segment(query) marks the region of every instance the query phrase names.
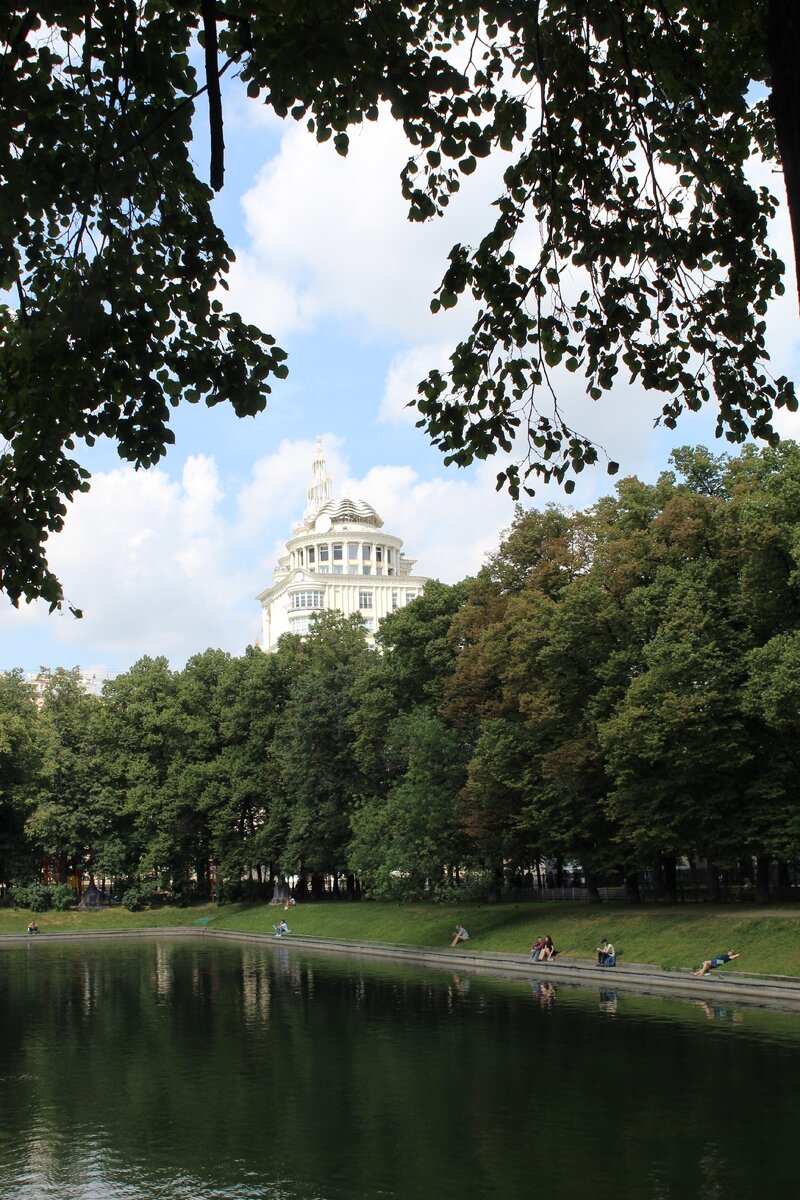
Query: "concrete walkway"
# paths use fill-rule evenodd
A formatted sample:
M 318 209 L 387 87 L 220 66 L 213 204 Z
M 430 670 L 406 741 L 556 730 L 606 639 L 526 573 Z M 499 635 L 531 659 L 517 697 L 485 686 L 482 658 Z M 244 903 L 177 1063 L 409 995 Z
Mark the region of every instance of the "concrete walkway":
M 547 981 L 561 985 L 581 986 L 641 994 L 668 995 L 690 999 L 711 998 L 737 1004 L 800 1011 L 800 977 L 755 975 L 718 969 L 702 978 L 692 977 L 689 971 L 669 971 L 650 965 L 625 962 L 614 968 L 601 968 L 591 960 L 557 958 L 553 963 L 531 963 L 529 955 L 480 950 L 475 946 L 447 949 L 296 935 L 292 934 L 279 939 L 272 935 L 203 926 L 152 927 L 126 931 L 58 932 L 30 935 L 25 933 L 0 935 L 0 946 L 27 943 L 32 947 L 60 942 L 165 938 L 196 938 L 254 943 L 289 950 L 293 948 L 355 957 L 416 964 L 449 972 L 482 974 L 495 977 Z
M 441 970 L 476 973 L 499 977 L 546 981 L 560 984 L 657 995 L 672 995 L 691 999 L 712 997 L 742 1004 L 800 1010 L 800 977 L 750 975 L 740 972 L 725 974 L 719 969 L 702 978 L 691 977 L 690 971 L 669 971 L 647 964 L 628 963 L 612 968 L 600 968 L 594 961 L 558 958 L 553 963 L 533 963 L 528 955 L 478 950 L 477 947 L 445 949 L 289 935 L 283 939 L 266 938 L 277 944 L 350 955 L 419 964 Z M 225 930 L 208 930 L 207 935 L 213 938 L 225 937 L 263 939 L 264 935 L 244 935 Z

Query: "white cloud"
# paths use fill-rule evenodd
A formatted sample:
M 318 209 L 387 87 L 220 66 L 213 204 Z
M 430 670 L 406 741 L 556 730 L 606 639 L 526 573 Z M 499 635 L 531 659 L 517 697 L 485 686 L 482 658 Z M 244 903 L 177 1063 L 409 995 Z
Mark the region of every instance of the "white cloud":
M 362 479 L 346 478 L 341 492 L 368 501 L 383 518 L 386 531 L 404 538 L 404 554 L 416 561 L 415 572 L 452 584 L 479 570 L 487 554 L 498 547 L 500 531 L 510 524 L 515 506 L 507 494 L 497 492 L 494 485 L 497 467 L 481 464 L 475 472 L 452 471 L 447 478 L 423 478 L 410 466 L 375 466 Z
M 387 119 L 352 131 L 350 153 L 345 160 L 327 143 L 319 146 L 301 126 L 287 126 L 278 154 L 264 167 L 258 182 L 242 199 L 250 244 L 237 246 L 237 264 L 230 279 L 233 306 L 282 337 L 296 329 L 307 329 L 324 316 L 354 322 L 361 336 L 390 333 L 401 338 L 441 335 L 441 329 L 466 327 L 468 302 L 455 313 L 443 314 L 434 324 L 428 306 L 447 264 L 447 254 L 454 243 L 482 235 L 488 222 L 504 164 L 502 156 L 484 163 L 462 186 L 443 219 L 411 225 L 398 178 L 410 151 L 400 128 Z
M 234 533 L 237 540 L 252 546 L 262 541 L 274 529 L 278 537 L 287 538 L 292 525 L 301 518 L 307 502 L 306 491 L 310 477 L 315 448 L 315 439 L 282 440 L 276 451 L 257 460 L 253 465 L 250 481 L 243 487 L 238 496 L 236 525 Z M 347 469 L 340 455 L 341 439 L 330 432 L 322 435 L 328 469 L 335 482 L 344 478 Z
M 142 655 L 165 654 L 175 663 L 211 644 L 238 651 L 257 634 L 257 612 L 241 608 L 254 592 L 257 580 L 231 556 L 229 532 L 218 511 L 223 496 L 214 459 L 204 456 L 187 459 L 180 482 L 172 480 L 161 467 L 140 473 L 126 467 L 94 475 L 91 492 L 78 497 L 69 512 L 64 529 L 50 549 L 51 567 L 62 581 L 69 602 L 83 610 L 83 620 L 48 615 L 44 604 L 35 604 L 18 613 L 3 613 L 3 624 L 15 629 L 18 621 L 53 641 L 46 654 L 61 654 L 61 661 L 123 662 L 127 665 Z
M 90 664 L 94 673 L 125 669 L 143 655 L 167 655 L 174 667 L 211 645 L 239 654 L 258 634 L 260 612 L 254 596 L 272 583 L 272 569 L 305 506 L 314 445 L 310 438 L 283 442 L 278 450 L 258 461 L 246 483 L 234 497 L 236 517 L 228 521 L 222 513 L 224 492 L 214 458 L 203 455 L 188 460 L 178 481 L 160 467 L 138 473 L 127 466 L 95 475 L 90 493 L 80 496 L 70 510 L 63 534 L 53 542 L 51 565 L 62 580 L 70 602 L 84 609 L 83 620 L 48 615 L 42 604 L 0 613 L 0 629 L 38 634 L 42 648 L 35 658 L 17 659 L 24 666 Z M 494 470 L 483 465 L 477 472 L 452 472 L 447 478 L 425 478 L 412 466 L 376 466 L 360 479 L 350 474 L 340 439 L 328 434 L 323 441 L 335 492 L 368 500 L 382 515 L 388 532 L 401 536 L 420 573 L 452 582 L 478 570 L 514 513 L 510 498 L 494 491 Z
M 433 369 L 447 370 L 449 363 L 449 357 L 453 347 L 448 343 L 437 343 L 416 346 L 395 356 L 389 364 L 385 385 L 379 408 L 379 418 L 383 421 L 414 426 L 419 416 L 416 409 L 408 407 L 408 402 L 416 397 L 418 383 Z

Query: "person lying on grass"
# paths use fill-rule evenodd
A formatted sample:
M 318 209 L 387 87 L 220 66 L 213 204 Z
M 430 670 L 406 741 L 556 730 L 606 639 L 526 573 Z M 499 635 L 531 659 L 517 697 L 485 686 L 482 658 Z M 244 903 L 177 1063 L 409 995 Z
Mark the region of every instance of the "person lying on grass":
M 740 956 L 740 952 L 730 950 L 712 958 L 704 961 L 701 968 L 690 973 L 695 977 L 701 977 L 705 975 L 710 971 L 719 967 L 730 961 L 734 960 Z

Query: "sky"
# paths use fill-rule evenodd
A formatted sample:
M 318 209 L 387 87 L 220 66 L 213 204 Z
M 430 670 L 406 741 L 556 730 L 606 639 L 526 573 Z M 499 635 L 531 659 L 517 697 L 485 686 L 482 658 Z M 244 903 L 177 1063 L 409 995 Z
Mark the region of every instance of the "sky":
M 0 670 L 78 667 L 97 682 L 126 670 L 142 656 L 166 656 L 174 670 L 211 646 L 238 655 L 260 638 L 260 607 L 254 597 L 272 583 L 272 569 L 305 505 L 315 441 L 321 435 L 335 495 L 367 500 L 383 517 L 386 530 L 401 537 L 417 573 L 451 583 L 478 571 L 513 520 L 514 502 L 494 485 L 502 457 L 465 469 L 446 466 L 406 405 L 419 381 L 471 327 L 468 305 L 432 316 L 429 305 L 453 243 L 473 244 L 487 228 L 505 164 L 502 157 L 483 160 L 442 219 L 421 225 L 408 224 L 397 178 L 408 154 L 401 134 L 388 118 L 354 131 L 347 160 L 294 124 L 229 90 L 225 110 L 226 182 L 215 204 L 216 216 L 236 253 L 226 304 L 274 335 L 289 355 L 289 378 L 276 383 L 264 414 L 239 420 L 230 409 L 183 405 L 172 417 L 176 443 L 157 467 L 137 472 L 107 443 L 83 451 L 80 458 L 92 473 L 92 489 L 71 504 L 64 530 L 49 543 L 48 556 L 70 604 L 84 611 L 81 621 L 38 602 L 14 608 L 0 597 Z M 714 412 L 685 415 L 674 432 L 654 427 L 660 398 L 623 384 L 597 404 L 586 399 L 580 378 L 565 374 L 558 384 L 569 423 L 597 440 L 625 474 L 653 481 L 678 445 L 699 444 L 730 451 L 714 439 Z M 796 294 L 789 275 L 786 294 L 768 314 L 768 339 L 775 372 L 800 377 Z M 612 490 L 614 481 L 601 469 L 583 471 L 570 498 L 556 485 L 540 486 L 527 508 L 555 502 L 582 508 Z M 772 242 L 791 261 L 788 219 L 782 207 L 774 223 Z M 786 414 L 776 423 L 783 436 L 800 437 L 800 418 Z M 206 176 L 203 135 L 196 140 L 198 170 Z M 783 196 L 781 179 L 765 180 Z

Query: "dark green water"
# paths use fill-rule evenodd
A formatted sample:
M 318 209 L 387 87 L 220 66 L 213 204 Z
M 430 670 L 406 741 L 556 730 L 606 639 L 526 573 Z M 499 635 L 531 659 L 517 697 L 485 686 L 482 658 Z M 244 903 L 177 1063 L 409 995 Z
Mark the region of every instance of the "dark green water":
M 29 946 L 0 950 L 0 1198 L 8 1200 L 321 1200 L 524 1198 L 619 1200 L 745 1200 L 798 1194 L 794 1146 L 800 1114 L 800 1016 L 656 1000 L 349 962 L 283 947 L 176 941 L 47 944 L 44 939 Z

